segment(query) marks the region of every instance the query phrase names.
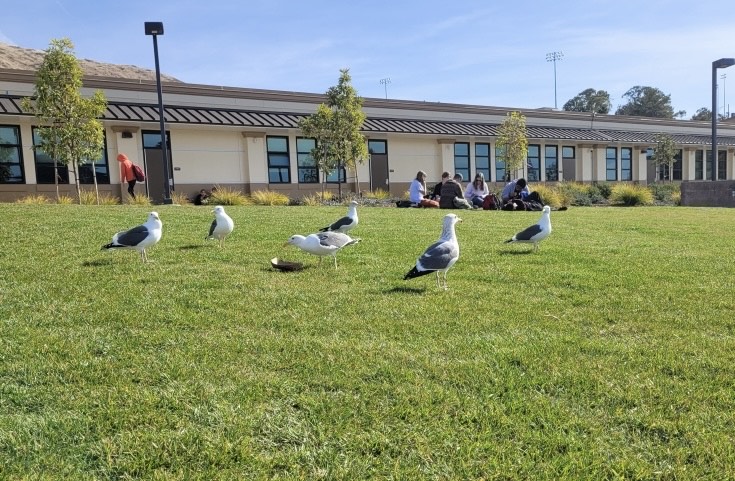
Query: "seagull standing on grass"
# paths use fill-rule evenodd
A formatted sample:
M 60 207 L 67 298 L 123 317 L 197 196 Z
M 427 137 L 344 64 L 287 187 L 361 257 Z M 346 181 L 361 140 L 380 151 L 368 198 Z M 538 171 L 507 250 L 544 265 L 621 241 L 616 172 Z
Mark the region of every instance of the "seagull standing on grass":
M 447 290 L 448 288 L 446 277 L 448 271 L 456 262 L 459 258 L 459 246 L 455 231 L 455 224 L 462 221 L 456 214 L 448 214 L 444 217 L 442 233 L 440 239 L 428 247 L 425 251 L 418 259 L 415 266 L 404 276 L 404 280 L 425 275 L 432 273 L 436 273 L 437 287 Z M 443 285 L 440 284 L 439 273 L 443 273 Z
M 208 236 L 204 239 L 215 239 L 219 240 L 219 246 L 223 247 L 225 239 L 234 229 L 234 222 L 225 212 L 223 206 L 216 206 L 213 210 L 215 217 L 210 227 Z
M 548 205 L 544 206 L 542 215 L 539 221 L 535 224 L 516 234 L 510 239 L 504 242 L 509 243 L 534 243 L 534 251 L 537 251 L 539 247 L 539 243 L 550 235 L 552 229 L 550 219 L 550 213 L 551 209 Z
M 146 248 L 153 246 L 161 239 L 162 233 L 162 223 L 157 212 L 150 212 L 146 222 L 129 230 L 116 233 L 112 238 L 112 242 L 103 246 L 102 249 L 113 249 L 117 248 L 124 249 L 134 249 L 140 252 L 141 258 L 144 263 L 148 261 L 146 252 Z
M 361 239 L 354 239 L 345 234 L 337 232 L 319 232 L 321 233 L 311 234 L 305 237 L 300 235 L 293 235 L 286 243 L 286 245 L 293 245 L 308 253 L 319 256 L 319 265 L 323 256 L 332 256 L 334 259 L 335 269 L 337 268 L 336 253 L 344 247 L 358 243 Z
M 357 208 L 358 202 L 354 200 L 350 202 L 347 215 L 343 217 L 326 227 L 320 229 L 320 232 L 335 232 L 346 233 L 358 225 L 358 221 Z

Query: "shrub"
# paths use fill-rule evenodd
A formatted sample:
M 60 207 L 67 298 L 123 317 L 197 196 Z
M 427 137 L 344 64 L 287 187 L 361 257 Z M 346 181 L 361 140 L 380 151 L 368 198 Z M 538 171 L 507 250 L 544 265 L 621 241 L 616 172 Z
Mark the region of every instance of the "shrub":
M 268 190 L 264 191 L 256 191 L 251 194 L 251 197 L 254 203 L 258 205 L 268 205 L 272 206 L 279 205 L 289 205 L 290 201 L 289 197 L 279 192 L 271 191 Z
M 680 199 L 680 185 L 673 183 L 654 183 L 647 186 L 653 195 L 656 200 L 661 202 L 672 203 L 674 202 L 673 197 L 674 193 L 679 193 L 679 201 Z
M 390 199 L 390 193 L 384 189 L 378 188 L 373 191 L 368 192 L 363 196 L 368 199 L 385 200 Z
M 225 187 L 220 187 L 216 186 L 216 190 L 213 189 L 212 195 L 209 199 L 209 204 L 214 205 L 251 205 L 252 201 L 240 191 Z
M 554 188 L 543 185 L 536 185 L 533 190 L 539 194 L 545 205 L 548 205 L 553 208 L 557 208 L 562 206 L 561 196 Z
M 605 199 L 609 199 L 612 193 L 613 188 L 614 184 L 606 182 L 596 182 L 592 185 L 596 186 L 601 196 Z
M 133 205 L 144 206 L 149 206 L 153 205 L 151 200 L 148 196 L 141 194 L 137 194 L 135 198 L 129 198 L 129 203 Z
M 300 202 L 302 205 L 313 206 L 323 205 L 333 199 L 334 195 L 330 192 L 327 191 L 323 192 L 317 192 L 311 195 L 305 196 L 302 198 Z
M 80 190 L 79 195 L 79 203 L 82 205 L 97 205 L 97 197 L 95 192 L 91 190 Z
M 617 184 L 612 189 L 609 200 L 614 203 L 628 206 L 643 205 L 650 205 L 654 203 L 654 197 L 650 190 L 646 187 L 634 184 Z
M 566 206 L 571 205 L 581 205 L 588 206 L 592 203 L 589 197 L 589 186 L 578 182 L 566 182 L 562 181 L 556 185 L 556 190 L 560 197 L 561 204 Z
M 171 196 L 173 204 L 181 205 L 185 205 L 190 203 L 189 199 L 186 194 L 185 194 L 175 191 L 171 193 Z
M 66 195 L 60 195 L 56 200 L 57 205 L 58 204 L 65 205 L 70 205 L 76 203 L 76 199 L 73 197 Z
M 671 196 L 671 200 L 675 205 L 680 206 L 681 204 L 681 192 L 679 191 L 675 191 L 677 192 L 672 192 Z
M 17 200 L 14 202 L 21 204 L 46 204 L 50 203 L 50 199 L 45 196 L 40 194 L 30 194 Z

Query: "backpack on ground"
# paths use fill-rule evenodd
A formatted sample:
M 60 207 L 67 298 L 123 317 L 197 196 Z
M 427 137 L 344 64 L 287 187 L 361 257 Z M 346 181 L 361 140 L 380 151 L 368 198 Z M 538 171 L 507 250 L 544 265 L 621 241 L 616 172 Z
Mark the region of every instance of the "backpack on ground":
M 484 198 L 482 208 L 485 210 L 500 210 L 502 206 L 502 203 L 496 193 L 490 193 Z
M 132 171 L 134 175 L 137 182 L 141 182 L 145 181 L 145 175 L 143 169 L 139 166 L 135 164 L 132 164 Z

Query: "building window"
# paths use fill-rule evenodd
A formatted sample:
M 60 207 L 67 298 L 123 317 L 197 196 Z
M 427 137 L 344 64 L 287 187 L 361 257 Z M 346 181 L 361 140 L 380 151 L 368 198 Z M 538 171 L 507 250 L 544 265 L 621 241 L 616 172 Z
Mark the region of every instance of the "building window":
M 316 163 L 311 154 L 312 150 L 316 148 L 316 140 L 312 138 L 296 138 L 297 158 L 298 180 L 299 183 L 319 183 L 319 172 Z
M 346 183 L 346 169 L 343 167 L 338 167 L 327 175 L 326 181 L 329 183 Z
M 476 173 L 482 173 L 486 181 L 491 181 L 490 162 L 490 145 L 486 143 L 475 143 L 475 161 Z
M 469 143 L 454 143 L 454 160 L 455 174 L 458 173 L 462 175 L 464 180 L 470 179 L 470 166 Z
M 545 169 L 546 181 L 558 181 L 558 146 L 545 146 Z
M 496 147 L 495 152 L 495 170 L 496 174 L 495 181 L 498 182 L 506 182 L 510 180 L 507 174 L 506 169 L 506 164 L 504 160 L 505 151 L 505 147 Z
M 722 150 L 718 150 L 718 179 L 723 180 L 727 178 L 726 171 L 726 151 Z
M 266 140 L 267 148 L 268 175 L 269 183 L 279 184 L 280 183 L 290 183 L 290 168 L 288 144 L 288 137 L 272 136 L 268 136 Z
M 20 184 L 25 183 L 21 152 L 22 154 L 20 132 L 18 126 L 0 126 L 0 183 L 15 183 Z
M 632 181 L 632 148 L 621 148 L 621 181 Z
M 617 148 L 613 147 L 607 147 L 606 150 L 606 181 L 617 181 Z
M 680 149 L 675 152 L 674 160 L 671 171 L 671 180 L 682 180 L 682 150 Z M 658 176 L 658 180 L 670 180 L 669 175 L 669 164 L 665 165 L 659 165 L 658 167 L 659 171 Z
M 54 167 L 54 160 L 46 153 L 38 147 L 41 143 L 39 133 L 37 128 L 33 126 L 32 131 L 34 150 L 34 159 L 36 172 L 37 184 L 55 184 L 55 175 L 59 184 L 69 184 L 69 175 L 68 166 L 59 162 L 56 163 L 56 170 Z
M 527 171 L 528 169 L 527 178 L 528 181 L 540 181 L 540 145 L 532 144 L 528 145 L 527 162 Z
M 387 141 L 383 140 L 368 140 L 368 146 L 369 154 L 387 155 Z
M 566 172 L 568 168 L 572 172 L 567 172 L 566 175 L 566 179 L 574 179 L 576 175 L 575 167 L 576 155 L 576 148 L 573 146 L 562 146 L 562 166 L 565 171 Z
M 696 150 L 695 153 L 695 180 L 703 180 L 704 158 L 704 154 L 702 150 Z

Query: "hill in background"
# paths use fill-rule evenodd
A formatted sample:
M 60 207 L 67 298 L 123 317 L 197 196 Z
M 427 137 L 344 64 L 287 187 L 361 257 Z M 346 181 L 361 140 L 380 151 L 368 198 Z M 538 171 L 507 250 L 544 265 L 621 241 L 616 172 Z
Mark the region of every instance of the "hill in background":
M 155 80 L 155 71 L 131 65 L 122 65 L 103 63 L 85 59 L 78 59 L 85 75 L 93 76 L 132 79 Z M 42 62 L 45 52 L 41 50 L 31 49 L 0 43 L 0 68 L 30 71 L 36 71 Z M 165 81 L 180 82 L 175 78 L 161 73 L 161 80 Z

